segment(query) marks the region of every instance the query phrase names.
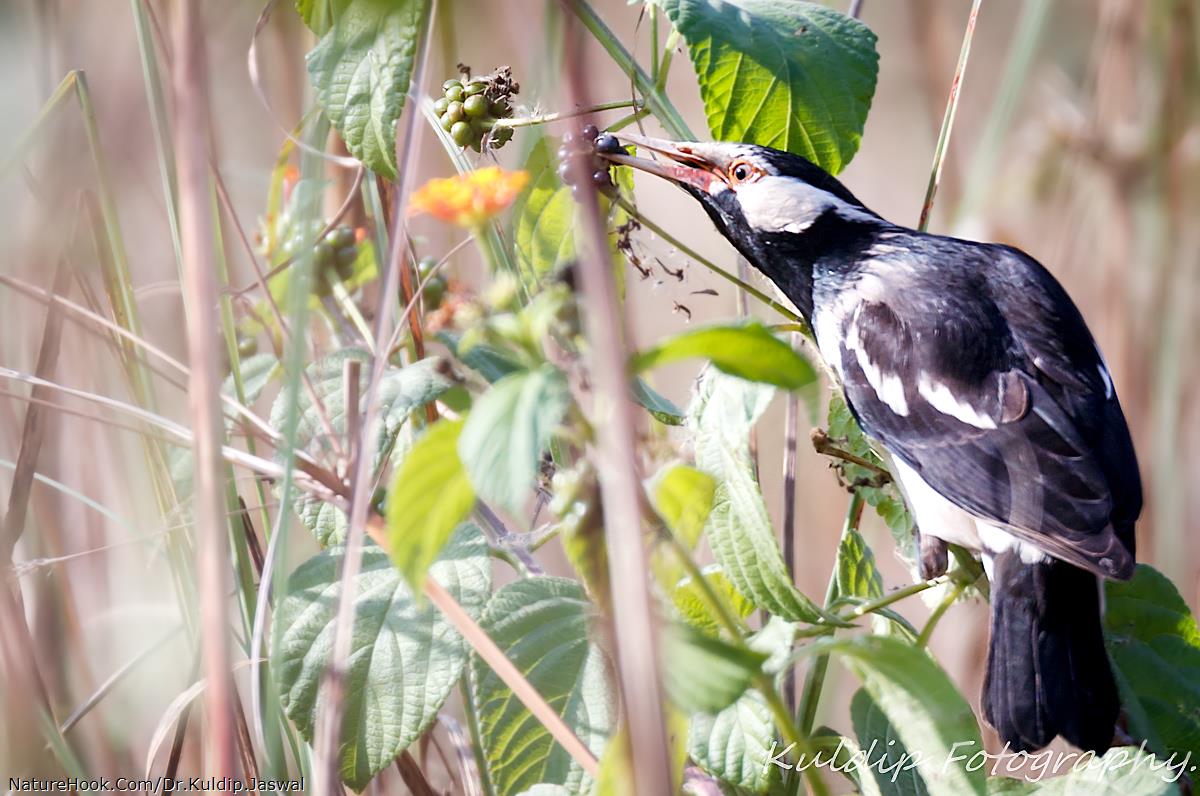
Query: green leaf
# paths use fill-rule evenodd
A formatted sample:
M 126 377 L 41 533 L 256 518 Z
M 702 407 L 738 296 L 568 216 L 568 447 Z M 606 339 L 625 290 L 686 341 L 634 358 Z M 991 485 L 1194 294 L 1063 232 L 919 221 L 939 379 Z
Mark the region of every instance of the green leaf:
M 654 390 L 640 377 L 634 377 L 630 383 L 634 401 L 644 408 L 657 420 L 665 425 L 676 426 L 682 425 L 685 419 L 681 410 L 672 402 Z
M 380 425 L 373 455 L 376 469 L 382 463 L 412 411 L 435 399 L 453 385 L 445 359 L 438 357 L 429 357 L 402 368 L 390 368 L 384 371 L 379 387 L 378 398 Z M 306 368 L 306 373 L 334 431 L 344 445 L 346 413 L 345 363 L 349 360 L 360 361 L 360 418 L 366 407 L 366 396 L 370 379 L 371 359 L 368 353 L 360 349 L 348 348 L 331 354 Z M 334 451 L 327 430 L 307 389 L 301 388 L 296 395 L 299 408 L 296 446 L 318 456 L 329 456 Z M 271 407 L 270 422 L 274 428 L 283 428 L 289 412 L 288 395 L 282 392 Z
M 549 364 L 535 370 L 523 371 L 504 377 L 474 403 L 458 444 L 458 451 L 476 491 L 485 499 L 519 512 L 526 500 L 538 473 L 541 457 L 569 407 L 571 398 L 567 383 L 560 371 Z
M 558 161 L 553 154 L 551 138 L 542 137 L 532 148 L 523 169 L 530 174 L 530 186 L 518 203 L 514 211 L 513 244 L 522 273 L 541 277 L 576 259 L 575 226 L 575 204 L 570 188 L 562 183 L 557 174 Z M 628 168 L 616 169 L 615 182 L 625 193 L 632 192 L 632 174 Z M 618 226 L 628 219 L 623 210 L 612 210 L 611 228 Z M 607 216 L 612 209 L 608 200 L 601 196 L 601 211 Z M 610 232 L 610 242 L 615 248 L 616 236 Z
M 444 358 L 430 357 L 402 368 L 388 368 L 383 374 L 378 393 L 380 422 L 373 453 L 373 466 L 376 471 L 397 445 L 401 429 L 413 411 L 440 396 L 453 385 Z M 333 429 L 345 446 L 346 405 L 345 362 L 353 360 L 361 362 L 359 392 L 361 397 L 360 414 L 365 411 L 371 364 L 369 354 L 361 349 L 342 349 L 307 367 L 306 373 Z M 303 493 L 296 496 L 293 507 L 303 523 L 323 547 L 342 543 L 349 520 L 340 509 L 315 497 Z M 296 445 L 319 458 L 332 455 L 332 443 L 308 390 L 302 387 L 296 395 L 299 406 Z M 285 391 L 276 398 L 270 414 L 270 424 L 276 428 L 284 428 L 289 411 L 288 396 Z
M 417 599 L 381 549 L 369 543 L 363 552 L 362 568 L 355 581 L 354 600 L 355 625 L 346 680 L 343 729 L 339 754 L 341 776 L 352 787 L 361 791 L 371 778 L 428 729 L 460 677 L 469 656 L 466 643 L 433 605 Z M 313 739 L 318 693 L 331 655 L 341 584 L 343 549 L 337 548 L 323 552 L 301 565 L 290 578 L 287 597 L 280 604 L 276 620 L 281 632 L 275 658 L 282 704 L 307 741 Z M 490 561 L 486 544 L 477 526 L 463 524 L 429 571 L 472 616 L 478 616 L 490 592 Z
M 398 176 L 395 155 L 396 128 L 408 91 L 416 51 L 428 5 L 427 0 L 351 0 L 307 57 L 308 70 L 318 103 L 345 142 L 349 151 L 369 168 L 389 180 Z
M 698 542 L 711 509 L 715 490 L 715 481 L 709 475 L 686 465 L 676 464 L 661 470 L 651 485 L 651 496 L 655 509 L 667 526 L 689 550 L 694 548 Z
M 978 727 L 970 707 L 941 668 L 922 650 L 890 637 L 866 636 L 815 644 L 807 649 L 837 654 L 859 679 L 876 706 L 893 728 L 896 738 L 912 755 L 918 772 L 932 796 L 956 796 L 986 793 L 984 770 L 976 766 L 969 770 L 965 762 L 983 748 Z
M 680 580 L 671 590 L 671 598 L 681 617 L 695 628 L 710 635 L 720 635 L 720 625 L 716 616 L 703 595 L 700 586 L 690 576 Z M 753 604 L 737 591 L 718 565 L 713 564 L 703 569 L 702 573 L 705 579 L 716 594 L 738 619 L 746 619 L 754 610 Z
M 460 350 L 459 345 L 462 335 L 448 331 L 441 331 L 435 336 L 448 347 L 456 358 L 469 368 L 476 371 L 489 383 L 493 383 L 512 373 L 522 370 L 521 365 L 509 357 L 502 351 L 486 344 L 479 344 L 472 346 L 464 352 Z
M 1155 751 L 1181 756 L 1191 753 L 1194 759 L 1200 759 L 1200 630 L 1186 603 L 1169 580 L 1150 566 L 1142 564 L 1136 568 L 1133 579 L 1126 583 L 1106 581 L 1105 625 L 1109 652 L 1124 681 L 1124 702 L 1135 701 L 1163 748 Z M 1129 710 L 1132 720 L 1136 711 Z
M 304 23 L 318 36 L 325 34 L 349 4 L 351 0 L 295 0 L 295 6 Z
M 916 561 L 914 523 L 901 496 L 893 481 L 880 486 L 871 486 L 878 474 L 868 468 L 838 459 L 836 464 L 846 482 L 851 485 L 888 525 L 901 556 L 909 561 Z M 830 398 L 828 413 L 828 435 L 832 443 L 839 448 L 875 464 L 879 467 L 886 466 L 873 449 L 870 442 L 853 416 L 840 392 L 835 391 Z
M 876 567 L 873 553 L 860 533 L 855 528 L 847 528 L 839 545 L 837 561 L 836 581 L 839 595 L 875 599 L 883 596 L 883 581 Z
M 764 326 L 754 322 L 746 324 L 705 326 L 692 329 L 665 340 L 635 356 L 632 367 L 638 372 L 682 359 L 697 357 L 708 359 L 715 367 L 728 374 L 751 381 L 770 384 L 789 390 L 796 390 L 812 384 L 816 377 L 815 371 L 808 361 Z
M 386 517 L 392 557 L 407 581 L 419 590 L 426 576 L 430 563 L 435 559 L 457 525 L 468 515 L 475 503 L 475 496 L 465 470 L 458 457 L 457 448 L 464 421 L 442 420 L 432 425 L 415 444 L 394 475 L 387 497 Z
M 781 744 L 775 749 L 777 743 L 771 714 L 764 698 L 758 691 L 751 690 L 746 692 L 737 702 L 716 714 L 699 713 L 693 716 L 690 724 L 688 749 L 691 757 L 701 768 L 726 783 L 760 794 L 766 793 L 771 786 L 780 782 L 782 769 L 767 762 L 783 748 Z
M 1181 791 L 1177 772 L 1170 769 L 1166 761 L 1156 760 L 1149 752 L 1130 746 L 1110 749 L 1101 757 L 1091 757 L 1090 753 L 1075 760 L 1064 775 L 1040 782 L 1024 792 L 1041 796 L 1151 796 L 1177 796 Z
M 754 143 L 800 154 L 832 174 L 840 172 L 857 151 L 876 85 L 878 63 L 874 33 L 861 22 L 814 3 L 791 0 L 662 0 L 662 7 L 687 42 L 713 137 L 718 140 Z
M 240 364 L 240 370 L 246 406 L 251 406 L 256 402 L 270 382 L 282 369 L 278 360 L 273 354 L 261 353 L 241 359 Z M 222 384 L 222 393 L 236 399 L 237 392 L 233 374 L 229 374 Z
M 550 140 L 542 136 L 533 147 L 524 166 L 530 177 L 530 187 L 514 212 L 515 224 L 513 237 L 516 256 L 525 272 L 540 276 L 550 273 L 575 257 L 574 228 L 575 206 L 569 187 L 565 186 L 557 176 L 557 162 L 552 153 Z
M 821 619 L 821 611 L 808 598 L 796 589 L 788 572 L 759 486 L 754 479 L 748 439 L 750 430 L 770 400 L 772 391 L 768 388 L 709 370 L 703 375 L 689 411 L 689 425 L 694 431 L 696 466 L 717 481 L 713 504 L 706 528 L 706 534 L 715 557 L 737 589 L 758 607 L 789 620 L 816 623 Z
M 561 578 L 539 577 L 516 581 L 495 592 L 479 623 L 527 679 L 595 754 L 599 755 L 616 723 L 616 709 L 608 689 L 609 664 L 603 652 L 588 640 L 588 629 L 592 609 L 578 583 Z M 482 660 L 473 656 L 471 668 L 471 689 L 479 720 L 481 738 L 488 772 L 499 796 L 519 793 L 539 783 L 566 786 L 574 795 L 583 792 L 587 783 L 582 770 Z
M 672 701 L 684 711 L 715 713 L 729 706 L 744 693 L 767 659 L 769 655 L 735 645 L 686 625 L 674 625 L 663 636 L 663 659 L 672 663 L 664 671 L 665 684 Z
M 868 691 L 860 688 L 852 698 L 850 709 L 851 718 L 858 741 L 859 748 L 863 750 L 867 763 L 859 772 L 859 776 L 871 776 L 878 791 L 885 796 L 926 796 L 929 792 L 916 766 L 914 757 L 910 754 L 885 713 L 880 708 Z

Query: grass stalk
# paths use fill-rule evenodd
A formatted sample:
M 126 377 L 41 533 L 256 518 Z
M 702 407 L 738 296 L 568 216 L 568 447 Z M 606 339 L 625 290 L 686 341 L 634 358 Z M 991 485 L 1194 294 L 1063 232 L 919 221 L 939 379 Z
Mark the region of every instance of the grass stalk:
M 978 15 L 983 0 L 973 0 L 961 47 L 960 52 L 935 150 L 931 172 L 924 199 L 917 228 L 921 231 L 927 231 L 942 172 L 950 138 L 952 133 L 957 110 L 961 87 L 968 61 Z
M 216 264 L 213 254 L 214 226 L 210 208 L 207 71 L 198 1 L 183 3 L 175 19 L 174 93 L 176 100 L 176 166 L 179 182 L 179 223 L 190 369 L 189 385 L 191 421 L 194 435 L 194 510 L 199 547 L 200 611 L 202 619 L 203 666 L 208 684 L 205 701 L 213 773 L 220 777 L 236 775 L 236 731 L 233 714 L 234 690 L 229 666 L 230 656 L 225 600 L 228 562 L 222 453 L 223 423 L 219 397 L 221 381 L 219 359 L 212 330 L 217 326 L 217 301 Z

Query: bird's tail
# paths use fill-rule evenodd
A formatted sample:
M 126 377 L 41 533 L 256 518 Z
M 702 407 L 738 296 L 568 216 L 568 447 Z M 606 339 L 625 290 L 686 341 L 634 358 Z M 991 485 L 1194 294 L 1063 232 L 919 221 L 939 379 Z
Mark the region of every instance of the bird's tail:
M 1081 749 L 1103 752 L 1110 746 L 1120 703 L 1102 636 L 1099 582 L 1094 574 L 1059 561 L 1025 564 L 1015 549 L 997 555 L 993 560 L 991 594 L 991 636 L 983 694 L 983 711 L 986 719 L 1013 751 L 1042 749 L 1058 734 Z

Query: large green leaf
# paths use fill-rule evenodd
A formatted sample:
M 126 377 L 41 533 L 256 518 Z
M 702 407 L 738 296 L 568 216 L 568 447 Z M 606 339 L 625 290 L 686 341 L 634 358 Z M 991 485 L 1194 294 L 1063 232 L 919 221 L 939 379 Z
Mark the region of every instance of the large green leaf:
M 557 173 L 558 162 L 553 153 L 551 138 L 541 138 L 531 150 L 524 167 L 530 176 L 530 187 L 523 195 L 514 211 L 513 241 L 516 256 L 523 272 L 533 277 L 541 277 L 574 260 L 576 256 L 575 229 L 575 203 L 569 187 L 563 184 Z M 616 184 L 626 193 L 632 190 L 632 176 L 629 169 L 623 168 L 615 171 Z M 627 217 L 619 208 L 611 222 L 614 227 L 623 223 Z M 608 200 L 601 196 L 601 210 L 606 213 L 611 209 Z M 610 235 L 610 242 L 615 245 L 616 235 Z
M 772 756 L 780 752 L 783 746 L 777 742 L 771 714 L 764 698 L 758 691 L 751 690 L 746 692 L 737 702 L 716 714 L 698 713 L 692 717 L 688 735 L 688 748 L 691 758 L 704 770 L 726 783 L 760 794 L 781 781 L 782 768 L 769 763 Z
M 439 357 L 429 357 L 402 368 L 390 368 L 384 371 L 378 390 L 379 429 L 372 455 L 376 466 L 380 464 L 394 443 L 396 436 L 412 411 L 435 399 L 454 384 L 445 360 Z M 366 406 L 371 364 L 370 355 L 361 349 L 348 348 L 335 352 L 308 366 L 306 372 L 314 392 L 324 408 L 329 424 L 344 446 L 346 412 L 345 362 L 352 360 L 360 362 L 360 416 Z M 296 446 L 318 456 L 329 455 L 333 450 L 329 434 L 307 389 L 301 388 L 297 394 L 299 409 Z M 274 402 L 270 416 L 271 426 L 283 429 L 289 412 L 288 396 L 282 393 Z
M 837 559 L 836 582 L 839 596 L 857 597 L 869 599 L 883 597 L 883 581 L 876 567 L 874 554 L 860 533 L 855 528 L 848 528 L 844 533 L 838 549 Z
M 866 764 L 858 768 L 857 775 L 873 777 L 876 791 L 886 796 L 926 796 L 929 792 L 916 766 L 914 757 L 908 751 L 886 715 L 868 691 L 861 689 L 854 694 L 851 702 L 850 713 L 859 747 L 863 752 Z
M 561 578 L 539 577 L 516 581 L 498 590 L 486 607 L 480 624 L 521 672 L 593 752 L 599 755 L 615 725 L 616 709 L 608 689 L 609 667 L 604 653 L 587 638 L 592 608 L 578 583 Z M 571 793 L 582 793 L 587 783 L 581 769 L 482 660 L 474 656 L 471 668 L 471 690 L 477 713 L 488 772 L 499 796 L 520 793 L 540 783 L 567 786 Z
M 436 423 L 418 440 L 395 473 L 387 496 L 386 519 L 393 560 L 409 583 L 418 588 L 423 584 L 431 562 L 435 559 L 457 525 L 468 515 L 475 503 L 475 495 L 457 453 L 457 448 L 464 421 L 443 420 Z
M 690 427 L 694 430 L 696 466 L 717 481 L 713 504 L 706 528 L 706 535 L 717 560 L 732 583 L 757 606 L 786 619 L 814 623 L 821 618 L 819 609 L 795 587 L 787 569 L 769 518 L 764 498 L 754 477 L 748 439 L 749 432 L 773 396 L 770 388 L 725 375 L 710 369 L 702 377 L 688 413 Z
M 677 625 L 669 628 L 663 639 L 663 659 L 671 662 L 663 674 L 667 690 L 674 704 L 686 711 L 715 713 L 728 707 L 744 693 L 769 656 L 742 646 L 732 644 L 720 638 L 706 634 L 688 625 Z
M 693 715 L 689 729 L 689 752 L 698 765 L 730 785 L 761 794 L 780 782 L 782 768 L 772 762 L 773 756 L 787 765 L 783 744 L 777 743 L 771 714 L 761 693 L 756 690 L 748 690 L 733 704 L 717 713 L 697 713 Z M 796 632 L 796 625 L 773 616 L 763 628 L 747 639 L 749 649 L 764 656 L 761 667 L 765 673 L 776 676 L 788 665 Z
M 836 175 L 856 153 L 875 88 L 878 66 L 874 34 L 863 24 L 836 11 L 801 0 L 662 0 L 663 8 L 687 42 L 698 79 L 710 129 L 715 139 L 755 143 L 800 154 Z
M 541 457 L 570 404 L 570 392 L 563 374 L 551 365 L 544 365 L 538 369 L 514 373 L 501 379 L 486 393 L 476 400 L 458 443 L 458 451 L 476 491 L 484 498 L 518 512 L 529 496 L 529 491 L 537 475 Z
M 514 212 L 514 247 L 517 258 L 526 272 L 539 276 L 552 272 L 559 266 L 572 260 L 575 255 L 574 228 L 575 206 L 570 189 L 561 182 L 556 173 L 557 163 L 553 155 L 550 139 L 544 137 L 536 142 L 523 168 L 530 174 L 530 187 L 523 196 Z
M 669 529 L 689 549 L 695 548 L 711 510 L 716 483 L 711 476 L 687 465 L 676 464 L 665 468 L 654 478 L 650 488 L 650 495 L 655 509 Z
M 701 586 L 690 577 L 686 577 L 679 580 L 671 590 L 671 599 L 680 616 L 691 625 L 701 631 L 715 636 L 720 634 L 721 628 L 718 617 L 703 594 Z M 754 606 L 738 591 L 724 574 L 719 565 L 714 564 L 702 569 L 702 575 L 716 595 L 737 619 L 745 619 L 753 612 Z
M 809 649 L 837 654 L 857 676 L 876 707 L 890 725 L 896 738 L 908 751 L 929 794 L 955 796 L 986 793 L 984 769 L 977 766 L 970 771 L 966 760 L 983 749 L 978 726 L 970 707 L 941 668 L 921 649 L 890 637 L 867 636 L 817 644 Z M 870 741 L 860 735 L 860 743 L 866 746 Z
M 339 757 L 342 778 L 358 790 L 428 729 L 461 675 L 469 655 L 465 642 L 430 602 L 417 600 L 383 551 L 369 543 L 363 552 L 362 568 L 355 581 L 354 602 L 355 623 L 345 691 L 344 718 Z M 320 686 L 331 656 L 341 585 L 343 549 L 334 547 L 301 564 L 289 581 L 289 594 L 280 604 L 276 620 L 281 630 L 275 661 L 283 707 L 304 736 L 312 741 Z M 429 571 L 472 616 L 480 614 L 490 591 L 490 561 L 486 543 L 477 527 L 464 523 Z
M 1111 748 L 1103 756 L 1094 757 L 1087 753 L 1069 760 L 1062 768 L 1066 773 L 1034 783 L 1000 777 L 988 779 L 989 796 L 1176 796 L 1182 792 L 1180 785 L 1180 773 L 1194 774 L 1187 765 L 1189 772 L 1170 768 L 1167 761 L 1157 760 L 1149 753 L 1134 746 Z
M 428 5 L 427 0 L 350 0 L 307 57 L 308 71 L 320 106 L 344 140 L 349 151 L 369 168 L 387 178 L 395 179 L 397 175 L 395 151 L 396 127 L 407 95 L 418 42 Z
M 789 345 L 758 323 L 731 325 L 717 325 L 694 328 L 667 339 L 636 355 L 633 365 L 636 370 L 641 371 L 682 359 L 698 357 L 708 359 L 715 367 L 728 374 L 752 381 L 774 385 L 785 389 L 796 390 L 812 384 L 817 375 L 810 363 Z
M 316 34 L 320 36 L 327 32 L 350 2 L 350 0 L 294 0 L 298 12 L 305 24 Z
M 378 469 L 397 443 L 400 431 L 413 411 L 440 396 L 453 385 L 445 359 L 430 357 L 405 367 L 385 369 L 378 391 L 379 426 L 372 455 L 374 467 Z M 352 360 L 360 362 L 360 418 L 365 410 L 371 364 L 369 354 L 360 349 L 342 349 L 308 366 L 306 374 L 333 430 L 344 448 L 346 444 L 345 363 Z M 348 522 L 344 512 L 332 505 L 306 494 L 299 494 L 293 506 L 302 521 L 322 546 L 338 544 L 343 540 Z M 332 441 L 308 390 L 302 387 L 297 394 L 299 413 L 295 444 L 319 459 L 332 455 Z M 285 390 L 276 399 L 270 412 L 270 423 L 275 428 L 284 428 L 289 413 L 289 396 Z M 247 381 L 247 390 L 256 382 Z
M 1135 700 L 1141 711 L 1129 711 L 1132 721 L 1138 713 L 1151 725 L 1142 737 L 1154 736 L 1164 747 L 1155 751 L 1181 756 L 1191 753 L 1193 759 L 1200 760 L 1200 630 L 1186 603 L 1168 579 L 1148 565 L 1139 565 L 1131 582 L 1106 582 L 1106 605 L 1105 620 L 1109 652 L 1122 677 L 1125 703 Z

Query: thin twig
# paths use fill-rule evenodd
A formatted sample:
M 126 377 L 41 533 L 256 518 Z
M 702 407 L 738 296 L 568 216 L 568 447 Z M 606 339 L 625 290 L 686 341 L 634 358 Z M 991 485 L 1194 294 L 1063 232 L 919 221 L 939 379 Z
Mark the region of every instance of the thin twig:
M 545 124 L 604 111 L 627 108 L 634 108 L 636 112 L 644 107 L 644 103 L 636 100 L 623 100 L 595 105 L 585 108 L 530 117 L 505 119 L 498 119 L 495 123 L 495 127 L 506 127 L 515 128 Z
M 811 440 L 814 450 L 818 453 L 842 460 L 870 470 L 880 482 L 880 485 L 891 482 L 892 478 L 890 471 L 865 458 L 859 456 L 836 446 L 828 435 L 823 429 L 815 428 L 811 433 Z
M 956 114 L 962 81 L 965 73 L 978 15 L 982 0 L 974 0 L 968 20 L 938 139 L 935 150 L 932 168 L 921 211 L 918 227 L 919 231 L 925 231 L 928 226 L 935 198 L 940 181 L 946 152 L 951 135 Z

